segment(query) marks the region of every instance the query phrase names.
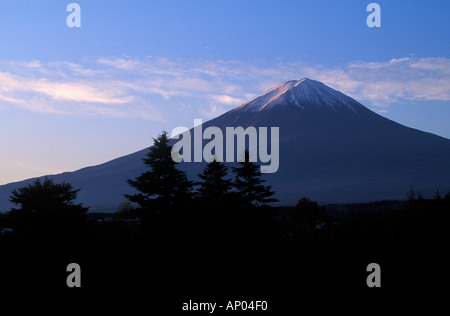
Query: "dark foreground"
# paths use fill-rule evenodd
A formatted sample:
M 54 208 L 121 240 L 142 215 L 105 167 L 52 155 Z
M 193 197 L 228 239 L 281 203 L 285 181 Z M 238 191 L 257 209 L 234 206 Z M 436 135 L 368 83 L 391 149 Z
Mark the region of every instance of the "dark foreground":
M 108 306 L 123 305 L 133 307 L 141 304 L 148 311 L 181 312 L 184 302 L 217 302 L 216 313 L 230 313 L 224 309 L 230 301 L 267 301 L 268 311 L 275 312 L 334 309 L 334 303 L 346 308 L 362 302 L 371 308 L 404 295 L 410 295 L 409 306 L 419 303 L 412 296 L 435 305 L 435 295 L 446 282 L 449 264 L 447 235 L 449 222 L 450 197 L 432 200 L 417 199 L 404 202 L 381 202 L 368 204 L 320 207 L 305 198 L 297 207 L 277 209 L 267 207 L 243 209 L 215 208 L 198 208 L 168 211 L 164 214 L 114 214 L 112 220 L 102 220 L 100 214 L 91 214 L 86 220 L 63 224 L 49 220 L 37 223 L 20 223 L 3 214 L 1 218 L 0 253 L 0 285 L 2 293 L 22 293 L 24 301 L 28 292 L 35 298 L 54 298 L 53 293 L 82 304 L 88 300 Z M 368 288 L 366 281 L 369 274 L 366 270 L 369 263 L 378 263 L 381 268 L 381 288 Z M 66 271 L 68 263 L 78 263 L 81 268 L 81 288 L 68 288 L 66 281 L 70 273 Z

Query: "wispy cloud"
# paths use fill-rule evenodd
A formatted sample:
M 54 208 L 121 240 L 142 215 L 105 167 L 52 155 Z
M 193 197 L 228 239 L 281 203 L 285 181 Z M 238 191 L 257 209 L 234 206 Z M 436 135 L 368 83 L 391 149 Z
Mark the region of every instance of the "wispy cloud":
M 214 104 L 212 104 L 206 107 L 203 107 L 199 109 L 199 113 L 204 117 L 208 119 L 209 118 L 213 118 L 222 114 L 226 112 L 227 110 L 226 108 L 220 105 Z
M 276 63 L 228 61 L 221 60 L 213 61 L 175 60 L 150 57 L 143 59 L 137 59 L 113 57 L 105 57 L 79 64 L 67 61 L 43 62 L 36 60 L 22 62 L 12 61 L 0 61 L 0 102 L 29 109 L 34 111 L 56 113 L 70 115 L 94 115 L 126 117 L 141 117 L 155 120 L 163 120 L 165 114 L 170 113 L 170 108 L 177 104 L 181 107 L 187 104 L 199 114 L 209 117 L 218 115 L 249 100 L 259 94 L 283 81 L 308 77 L 318 80 L 357 99 L 367 105 L 380 107 L 380 111 L 385 111 L 392 103 L 399 102 L 434 100 L 450 101 L 450 59 L 441 57 L 420 58 L 402 57 L 384 61 L 357 61 L 334 67 L 319 65 L 311 65 L 301 62 L 280 62 Z
M 92 69 L 77 64 L 66 62 L 51 62 L 44 64 L 38 61 L 29 62 L 0 62 L 0 101 L 38 112 L 55 113 L 69 115 L 95 115 L 125 117 L 135 116 L 161 120 L 162 116 L 159 110 L 143 98 L 139 98 L 135 91 L 135 87 L 127 81 L 113 75 L 108 71 Z
M 213 101 L 221 104 L 230 105 L 239 105 L 246 101 L 245 99 L 231 96 L 229 95 L 212 95 L 211 98 Z
M 376 106 L 388 106 L 393 103 L 413 100 L 418 101 L 426 101 L 433 100 L 450 101 L 450 59 L 444 58 L 416 58 L 406 57 L 394 59 L 384 62 L 355 62 L 342 69 L 324 70 L 319 68 L 312 72 L 320 78 L 339 88 L 359 99 L 369 101 Z M 339 81 L 329 75 L 329 71 L 338 73 Z

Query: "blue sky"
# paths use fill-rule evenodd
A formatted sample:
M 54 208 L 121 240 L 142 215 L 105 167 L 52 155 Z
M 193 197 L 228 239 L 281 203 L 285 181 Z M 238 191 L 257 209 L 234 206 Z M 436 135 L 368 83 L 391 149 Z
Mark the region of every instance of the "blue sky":
M 176 126 L 192 126 L 194 118 L 210 119 L 247 101 L 283 81 L 308 77 L 318 80 L 353 97 L 374 111 L 403 124 L 450 138 L 450 24 L 448 20 L 450 1 L 375 1 L 381 6 L 381 28 L 369 28 L 366 24 L 368 1 L 357 0 L 339 1 L 330 0 L 234 1 L 229 0 L 139 1 L 74 1 L 81 6 L 81 28 L 69 28 L 66 24 L 68 1 L 56 0 L 40 1 L 6 0 L 0 2 L 0 127 L 3 132 L 0 138 L 0 184 L 51 173 L 74 170 L 103 162 L 151 146 L 151 139 L 163 130 L 171 131 Z

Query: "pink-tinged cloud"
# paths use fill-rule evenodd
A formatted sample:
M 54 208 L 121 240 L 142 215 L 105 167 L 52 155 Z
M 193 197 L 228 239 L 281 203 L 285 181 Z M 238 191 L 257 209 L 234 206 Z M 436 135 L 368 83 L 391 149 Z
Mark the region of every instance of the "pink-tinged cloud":
M 162 58 L 128 59 L 112 57 L 88 61 L 82 65 L 66 61 L 43 62 L 35 60 L 25 62 L 7 61 L 0 62 L 0 102 L 14 106 L 21 106 L 34 111 L 65 114 L 134 117 L 163 120 L 171 107 L 184 104 L 196 104 L 194 110 L 209 117 L 220 114 L 247 101 L 257 95 L 283 81 L 308 77 L 322 82 L 353 97 L 367 105 L 388 108 L 393 102 L 426 101 L 433 100 L 450 101 L 450 59 L 441 57 L 420 58 L 408 57 L 401 57 L 379 62 L 357 61 L 344 65 L 333 67 L 328 67 L 321 65 L 310 65 L 302 62 L 292 63 L 245 63 L 238 61 L 210 61 L 171 60 Z

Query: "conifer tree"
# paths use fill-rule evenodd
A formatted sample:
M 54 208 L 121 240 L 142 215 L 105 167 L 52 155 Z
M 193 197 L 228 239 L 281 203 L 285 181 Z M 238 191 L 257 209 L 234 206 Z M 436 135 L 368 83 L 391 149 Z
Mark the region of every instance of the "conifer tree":
M 232 187 L 232 179 L 224 179 L 227 175 L 228 169 L 223 163 L 214 160 L 208 164 L 203 171 L 199 176 L 202 181 L 199 182 L 200 187 L 198 190 L 200 199 L 204 203 L 208 204 L 223 203 L 227 203 L 230 198 L 230 191 Z
M 248 151 L 245 151 L 245 161 L 240 163 L 240 167 L 234 167 L 233 170 L 236 176 L 233 184 L 242 203 L 246 207 L 257 206 L 261 204 L 279 201 L 271 197 L 276 193 L 272 191 L 271 186 L 265 186 L 264 184 L 265 180 L 261 178 L 260 167 L 254 163 L 249 161 L 249 155 Z
M 146 210 L 150 210 L 156 213 L 168 209 L 180 206 L 191 198 L 192 182 L 188 180 L 184 171 L 177 169 L 176 165 L 171 156 L 171 147 L 169 144 L 169 139 L 165 131 L 154 140 L 154 145 L 150 148 L 146 158 L 143 159 L 144 164 L 150 169 L 139 176 L 134 180 L 129 179 L 128 182 L 131 186 L 137 189 L 140 193 L 133 195 L 126 195 L 127 199 L 138 204 L 141 209 Z

